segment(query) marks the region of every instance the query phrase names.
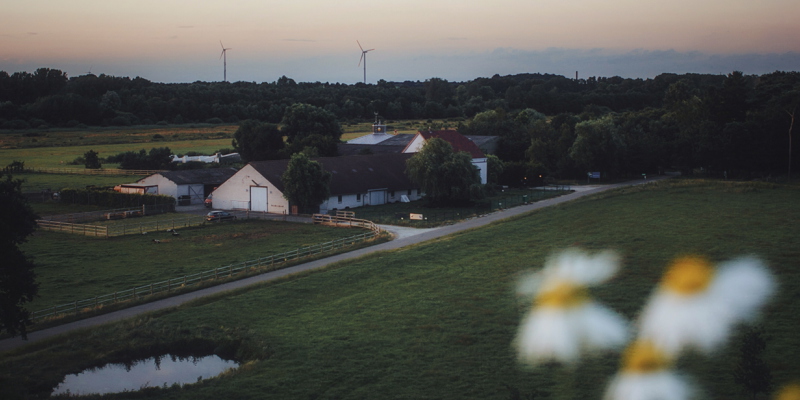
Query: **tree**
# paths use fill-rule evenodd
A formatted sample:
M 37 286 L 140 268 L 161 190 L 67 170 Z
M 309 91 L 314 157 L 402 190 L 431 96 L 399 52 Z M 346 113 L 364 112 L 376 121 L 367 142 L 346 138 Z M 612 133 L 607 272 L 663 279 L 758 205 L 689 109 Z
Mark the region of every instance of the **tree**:
M 324 109 L 309 104 L 295 103 L 286 109 L 282 121 L 282 131 L 286 138 L 292 153 L 301 151 L 310 143 L 323 143 L 322 147 L 318 149 L 320 156 L 337 156 L 337 151 L 335 145 L 339 142 L 343 132 L 334 114 Z M 320 135 L 321 139 L 314 135 Z
M 291 205 L 296 205 L 301 213 L 316 212 L 320 204 L 330 196 L 329 184 L 331 177 L 331 173 L 323 169 L 322 165 L 318 162 L 311 159 L 303 153 L 295 153 L 291 157 L 286 170 L 281 178 L 284 186 L 284 197 L 289 201 Z
M 455 153 L 449 143 L 439 138 L 432 138 L 426 142 L 422 149 L 408 160 L 406 172 L 411 180 L 424 192 L 430 204 L 436 206 L 457 205 L 470 202 L 470 187 L 475 184 L 480 184 L 480 179 L 477 168 L 472 164 L 471 156 L 464 152 Z
M 101 164 L 98 155 L 98 153 L 93 150 L 90 150 L 85 153 L 84 152 L 85 167 L 88 169 L 101 169 Z
M 38 291 L 38 285 L 35 281 L 34 265 L 19 248 L 19 247 L 35 229 L 37 216 L 30 207 L 21 191 L 21 180 L 15 180 L 9 174 L 3 179 L 4 173 L 0 172 L 0 254 L 3 254 L 3 261 L 0 265 L 0 331 L 5 331 L 13 336 L 20 335 L 26 339 L 26 327 L 30 322 L 30 312 L 24 308 L 24 304 L 33 300 Z
M 793 158 L 792 146 L 793 130 L 798 109 L 800 106 L 800 73 L 794 72 L 776 72 L 762 77 L 762 81 L 758 88 L 763 101 L 766 103 L 767 107 L 784 115 L 784 118 L 788 117 L 788 128 L 788 157 L 787 180 L 791 179 L 792 160 Z
M 577 136 L 569 152 L 570 157 L 587 171 L 600 171 L 612 174 L 620 173 L 620 157 L 625 146 L 619 135 L 618 130 L 611 116 L 606 116 L 600 119 L 581 122 L 577 124 L 575 128 Z
M 244 120 L 235 133 L 232 142 L 233 147 L 241 155 L 243 162 L 271 160 L 284 158 L 283 150 L 285 146 L 282 133 L 276 124 L 262 123 L 256 120 Z

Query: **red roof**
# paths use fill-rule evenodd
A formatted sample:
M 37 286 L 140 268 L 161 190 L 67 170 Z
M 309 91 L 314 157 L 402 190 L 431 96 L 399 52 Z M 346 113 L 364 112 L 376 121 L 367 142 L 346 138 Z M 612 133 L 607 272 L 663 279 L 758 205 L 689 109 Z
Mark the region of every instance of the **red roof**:
M 471 155 L 472 158 L 482 158 L 486 157 L 481 149 L 473 142 L 455 130 L 441 130 L 437 131 L 419 131 L 418 134 L 422 136 L 426 141 L 432 138 L 440 138 L 450 143 L 456 153 L 463 151 Z

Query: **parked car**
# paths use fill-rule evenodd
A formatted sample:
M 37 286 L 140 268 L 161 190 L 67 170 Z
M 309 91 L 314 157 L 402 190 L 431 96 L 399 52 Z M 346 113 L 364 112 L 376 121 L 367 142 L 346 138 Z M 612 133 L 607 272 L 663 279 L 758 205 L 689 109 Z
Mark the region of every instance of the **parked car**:
M 228 212 L 224 211 L 212 211 L 207 214 L 206 219 L 208 221 L 218 221 L 227 220 L 225 219 L 235 220 L 236 216 Z
M 204 206 L 207 208 L 212 208 L 213 206 L 213 202 L 212 198 L 213 194 L 209 194 L 204 201 Z

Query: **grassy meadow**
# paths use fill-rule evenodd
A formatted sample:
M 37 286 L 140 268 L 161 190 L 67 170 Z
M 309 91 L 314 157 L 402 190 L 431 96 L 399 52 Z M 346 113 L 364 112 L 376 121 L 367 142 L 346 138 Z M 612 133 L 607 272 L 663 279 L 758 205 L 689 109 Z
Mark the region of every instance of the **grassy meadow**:
M 232 138 L 239 125 L 217 125 L 198 124 L 192 125 L 101 128 L 29 130 L 22 132 L 12 132 L 0 133 L 0 168 L 14 161 L 24 161 L 27 167 L 44 168 L 82 168 L 82 165 L 68 165 L 74 160 L 90 150 L 98 152 L 101 158 L 128 151 L 149 150 L 155 147 L 168 147 L 176 154 L 195 152 L 203 154 L 212 154 L 223 148 L 232 148 Z M 455 127 L 456 123 L 444 121 L 390 121 L 387 126 L 398 133 L 414 133 L 429 126 L 442 126 Z M 373 122 L 342 124 L 343 134 L 341 139 L 345 141 L 371 133 Z M 103 164 L 103 168 L 116 168 L 117 164 Z
M 111 398 L 212 399 L 223 398 L 332 399 L 414 398 L 447 399 L 598 399 L 619 365 L 619 354 L 609 353 L 586 359 L 573 369 L 551 364 L 535 368 L 519 366 L 510 346 L 521 318 L 530 305 L 513 295 L 516 278 L 523 272 L 539 268 L 551 252 L 575 245 L 589 250 L 616 249 L 623 257 L 623 270 L 610 282 L 591 291 L 594 297 L 633 320 L 669 262 L 677 256 L 697 252 L 717 262 L 752 253 L 763 258 L 779 281 L 779 291 L 757 321 L 768 343 L 764 357 L 776 387 L 800 377 L 800 320 L 796 317 L 800 311 L 800 248 L 797 237 L 800 188 L 754 183 L 672 180 L 604 193 L 404 249 L 370 255 L 316 272 L 201 301 L 173 310 L 152 314 L 38 343 L 3 355 L 0 359 L 0 398 L 46 397 L 65 375 L 109 363 L 189 349 L 235 357 L 244 366 L 221 377 L 182 387 L 162 388 L 105 396 Z M 742 332 L 737 331 L 726 346 L 710 358 L 692 354 L 680 359 L 679 370 L 691 377 L 710 399 L 746 399 L 750 396 L 732 379 Z
M 233 222 L 207 224 L 202 226 L 179 229 L 179 237 L 166 232 L 151 232 L 146 235 L 131 235 L 104 239 L 57 232 L 37 231 L 22 247 L 23 251 L 32 256 L 36 265 L 37 280 L 40 284 L 39 295 L 29 306 L 32 311 L 147 284 L 208 270 L 238 262 L 250 260 L 359 234 L 361 230 L 264 220 L 242 220 Z M 168 218 L 170 214 L 152 218 Z M 137 218 L 136 222 L 151 217 Z M 153 243 L 156 238 L 161 243 Z

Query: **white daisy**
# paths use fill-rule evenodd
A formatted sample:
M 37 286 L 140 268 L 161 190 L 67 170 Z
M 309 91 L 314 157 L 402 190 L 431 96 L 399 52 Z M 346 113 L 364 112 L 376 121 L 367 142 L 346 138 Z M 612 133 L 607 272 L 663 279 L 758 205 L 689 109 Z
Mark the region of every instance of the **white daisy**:
M 639 337 L 650 341 L 671 356 L 675 356 L 688 347 L 709 353 L 725 342 L 734 326 L 751 318 L 773 292 L 775 284 L 771 275 L 759 260 L 752 258 L 744 258 L 721 264 L 716 273 L 708 261 L 699 257 L 684 257 L 675 261 L 670 267 L 642 313 L 639 329 Z
M 672 360 L 656 348 L 652 343 L 644 341 L 637 341 L 626 350 L 623 356 L 623 370 L 615 376 L 609 385 L 603 398 L 605 400 L 685 400 L 693 397 L 695 391 L 684 377 L 672 371 Z
M 532 364 L 550 361 L 575 362 L 585 351 L 610 349 L 622 346 L 627 339 L 627 322 L 616 313 L 589 298 L 587 286 L 601 283 L 611 278 L 618 268 L 618 256 L 611 252 L 603 252 L 593 257 L 579 250 L 570 249 L 548 259 L 543 269 L 523 280 L 517 289 L 519 293 L 534 296 L 532 308 L 523 319 L 514 343 L 521 361 Z

